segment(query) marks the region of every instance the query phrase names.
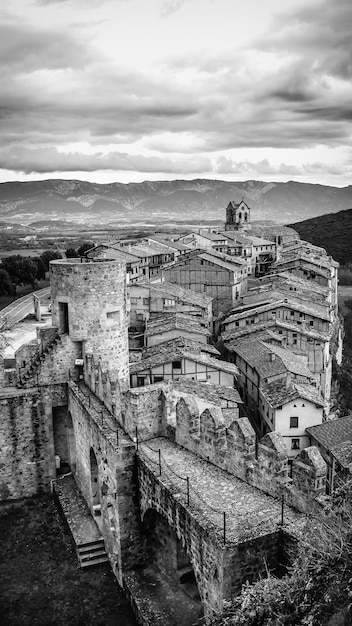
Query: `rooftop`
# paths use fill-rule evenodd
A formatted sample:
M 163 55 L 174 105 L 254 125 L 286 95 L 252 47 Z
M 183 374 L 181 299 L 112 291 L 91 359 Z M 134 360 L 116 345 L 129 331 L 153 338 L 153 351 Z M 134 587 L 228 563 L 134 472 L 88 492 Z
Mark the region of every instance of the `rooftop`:
M 170 296 L 197 306 L 205 308 L 209 306 L 213 299 L 205 294 L 203 293 L 197 292 L 166 281 L 161 283 L 152 283 L 144 281 L 139 283 L 135 286 L 140 286 L 148 288 L 153 291 Z
M 304 385 L 295 383 L 291 383 L 291 385 L 287 386 L 285 381 L 277 381 L 266 385 L 260 389 L 264 397 L 271 407 L 276 408 L 286 404 L 298 398 L 302 398 L 310 402 L 322 407 L 324 406 L 324 401 L 314 386 L 310 385 Z
M 205 353 L 200 350 L 192 352 L 192 346 L 187 346 L 183 347 L 169 342 L 164 342 L 155 346 L 151 349 L 147 348 L 144 352 L 141 360 L 134 363 L 130 363 L 130 374 L 135 374 L 142 371 L 151 369 L 160 365 L 180 360 L 185 359 L 211 367 L 217 370 L 223 371 L 231 374 L 237 376 L 239 372 L 236 366 L 223 360 L 219 360 Z M 203 344 L 198 345 L 202 347 Z
M 352 440 L 352 414 L 350 415 L 333 420 L 327 421 L 319 425 L 313 426 L 306 428 L 307 433 L 313 437 L 318 443 L 328 450 L 335 446 Z
M 213 403 L 218 406 L 221 404 L 221 400 L 243 404 L 238 391 L 235 389 L 221 385 L 211 384 L 196 380 L 182 378 L 178 380 L 174 380 L 172 383 L 174 390 L 192 395 L 197 395 L 198 397 Z
M 311 306 L 306 306 L 291 300 L 288 298 L 283 298 L 283 299 L 263 304 L 258 303 L 248 304 L 243 307 L 238 307 L 238 313 L 234 308 L 229 316 L 222 323 L 226 325 L 241 319 L 245 319 L 250 316 L 269 311 L 282 307 L 283 307 L 309 315 L 330 322 L 330 317 L 329 315 L 318 310 L 314 302 L 310 302 Z M 246 310 L 241 310 L 241 308 Z
M 167 314 L 157 318 L 148 321 L 145 336 L 153 336 L 173 330 L 181 330 L 193 333 L 204 335 L 208 337 L 211 335 L 210 331 L 202 326 L 194 317 L 185 315 L 178 313 L 174 313 L 172 314 Z

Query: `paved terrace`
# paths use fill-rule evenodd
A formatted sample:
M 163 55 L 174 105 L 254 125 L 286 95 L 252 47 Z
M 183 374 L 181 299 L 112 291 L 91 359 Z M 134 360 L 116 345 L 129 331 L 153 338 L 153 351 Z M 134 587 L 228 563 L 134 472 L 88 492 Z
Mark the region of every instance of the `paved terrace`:
M 208 528 L 212 526 L 215 533 L 219 535 L 219 540 L 223 541 L 224 531 L 224 512 L 226 516 L 226 543 L 240 543 L 277 531 L 281 526 L 281 517 L 282 505 L 280 501 L 255 488 L 167 439 L 159 437 L 145 442 L 139 442 L 138 449 L 141 458 L 154 474 L 172 493 L 174 497 L 183 503 L 202 526 Z M 283 530 L 295 536 L 300 535 L 307 518 L 302 514 L 285 505 Z M 187 504 L 187 476 L 189 480 L 189 508 Z M 161 475 L 159 479 L 159 449 L 161 461 Z

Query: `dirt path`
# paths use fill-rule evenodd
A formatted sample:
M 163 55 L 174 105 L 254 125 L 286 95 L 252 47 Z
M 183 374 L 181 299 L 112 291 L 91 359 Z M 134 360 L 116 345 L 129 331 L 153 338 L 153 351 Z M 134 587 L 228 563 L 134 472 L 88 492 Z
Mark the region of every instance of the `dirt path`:
M 136 621 L 108 565 L 86 570 L 79 569 L 73 549 L 52 501 L 48 498 L 33 498 L 12 509 L 6 513 L 0 510 L 0 623 L 9 626 L 91 626 L 136 626 Z

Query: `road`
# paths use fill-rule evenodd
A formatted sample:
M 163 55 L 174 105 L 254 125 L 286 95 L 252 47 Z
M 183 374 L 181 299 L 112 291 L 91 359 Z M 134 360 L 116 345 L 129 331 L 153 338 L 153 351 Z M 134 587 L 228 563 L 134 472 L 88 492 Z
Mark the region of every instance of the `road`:
M 12 303 L 0 311 L 0 320 L 5 318 L 7 328 L 10 328 L 33 312 L 34 314 L 33 295 L 36 295 L 39 299 L 44 299 L 50 297 L 50 286 L 43 289 L 35 291 L 16 300 Z

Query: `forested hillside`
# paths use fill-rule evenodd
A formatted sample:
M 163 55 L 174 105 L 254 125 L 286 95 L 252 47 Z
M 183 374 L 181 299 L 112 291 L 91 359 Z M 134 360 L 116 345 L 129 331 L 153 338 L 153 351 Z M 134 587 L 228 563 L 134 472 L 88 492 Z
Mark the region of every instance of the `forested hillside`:
M 341 211 L 335 213 L 331 213 L 289 225 L 296 230 L 302 239 L 309 241 L 315 245 L 325 248 L 328 254 L 341 264 L 346 265 L 352 262 L 352 209 Z

